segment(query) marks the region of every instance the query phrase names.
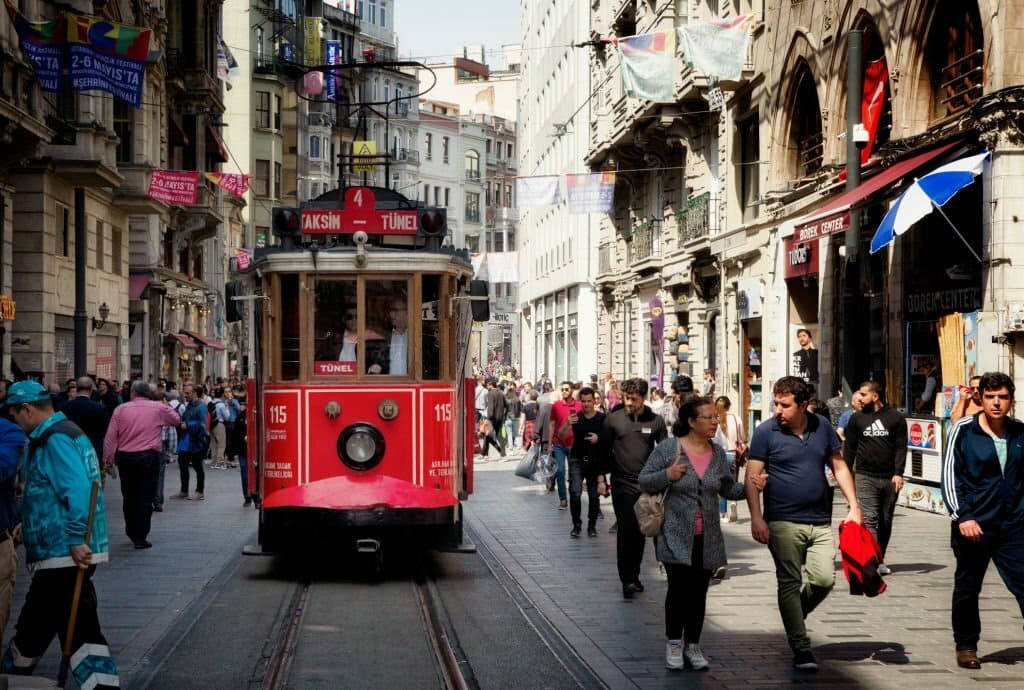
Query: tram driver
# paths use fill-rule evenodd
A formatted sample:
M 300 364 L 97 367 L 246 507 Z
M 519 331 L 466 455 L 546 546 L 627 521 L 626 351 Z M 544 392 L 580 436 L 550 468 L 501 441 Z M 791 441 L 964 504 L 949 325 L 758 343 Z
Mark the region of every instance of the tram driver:
M 386 346 L 381 348 L 379 360 L 368 367 L 368 373 L 401 376 L 408 375 L 409 348 L 408 333 L 408 305 L 405 296 L 401 294 L 397 294 L 390 297 L 388 311 L 388 320 L 391 328 L 386 337 Z
M 357 361 L 358 329 L 358 315 L 356 307 L 347 303 L 342 310 L 341 324 L 328 333 L 327 338 L 316 355 L 317 360 L 352 362 Z M 384 337 L 374 330 L 367 327 L 365 331 L 365 340 L 371 343 L 368 362 L 373 362 L 376 356 L 374 352 L 373 342 L 383 343 Z M 380 373 L 372 369 L 378 364 L 369 364 L 368 373 Z

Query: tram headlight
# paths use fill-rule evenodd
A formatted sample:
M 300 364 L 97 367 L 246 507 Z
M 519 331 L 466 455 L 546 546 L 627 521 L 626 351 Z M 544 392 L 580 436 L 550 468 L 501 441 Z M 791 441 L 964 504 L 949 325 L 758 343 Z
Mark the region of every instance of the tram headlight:
M 346 427 L 338 437 L 337 450 L 339 457 L 345 465 L 354 470 L 368 470 L 376 466 L 382 460 L 385 450 L 385 440 L 381 433 L 372 425 L 364 423 L 357 423 Z

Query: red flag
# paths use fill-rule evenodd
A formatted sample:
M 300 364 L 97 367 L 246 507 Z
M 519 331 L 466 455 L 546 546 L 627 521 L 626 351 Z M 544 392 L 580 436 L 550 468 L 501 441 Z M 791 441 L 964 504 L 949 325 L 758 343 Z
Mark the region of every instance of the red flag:
M 243 196 L 248 191 L 251 175 L 241 174 L 210 172 L 205 173 L 206 178 L 226 191 L 238 197 Z
M 862 151 L 862 163 L 866 163 L 873 149 L 885 102 L 885 95 L 889 76 L 885 56 L 879 59 L 868 63 L 865 69 L 863 86 L 862 115 L 862 123 L 869 133 L 869 138 L 867 144 Z

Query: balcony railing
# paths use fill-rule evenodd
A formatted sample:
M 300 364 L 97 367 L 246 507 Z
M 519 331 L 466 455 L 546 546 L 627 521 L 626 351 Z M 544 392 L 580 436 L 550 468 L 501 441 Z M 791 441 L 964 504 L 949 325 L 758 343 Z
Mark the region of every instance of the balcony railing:
M 599 247 L 598 252 L 598 275 L 604 275 L 612 273 L 612 268 L 614 257 L 614 249 L 613 245 L 604 245 Z
M 465 220 L 469 222 L 480 223 L 480 214 L 479 210 L 474 210 L 466 209 L 465 214 Z
M 981 48 L 955 61 L 943 68 L 940 74 L 939 96 L 945 95 L 940 102 L 946 115 L 953 114 L 970 107 L 983 92 L 984 70 L 984 52 Z
M 479 170 L 466 170 L 465 175 L 466 179 L 472 181 L 479 181 L 481 177 L 481 174 Z
M 631 265 L 647 260 L 660 254 L 660 244 L 658 236 L 660 229 L 660 221 L 646 221 L 633 227 L 630 248 Z
M 710 229 L 711 194 L 706 192 L 688 200 L 685 208 L 675 215 L 678 225 L 678 238 L 680 246 L 697 239 L 708 236 Z
M 419 163 L 419 152 L 416 150 L 401 148 L 397 149 L 392 149 L 392 158 L 396 161 L 404 161 L 414 163 Z

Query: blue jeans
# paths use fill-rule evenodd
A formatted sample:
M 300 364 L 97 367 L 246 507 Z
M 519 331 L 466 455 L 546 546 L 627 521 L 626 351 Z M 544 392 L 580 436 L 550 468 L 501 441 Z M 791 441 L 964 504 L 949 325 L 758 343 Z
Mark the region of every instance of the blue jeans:
M 245 500 L 250 500 L 251 496 L 248 485 L 248 462 L 246 456 L 240 453 L 235 456 L 240 469 L 242 493 Z
M 571 449 L 553 443 L 550 452 L 556 463 L 556 470 L 555 477 L 557 490 L 560 501 L 567 501 L 566 472 L 566 465 Z
M 519 436 L 520 422 L 519 416 L 514 418 L 506 418 L 505 422 L 506 436 L 506 443 L 508 447 L 514 448 L 516 444 L 516 440 Z

